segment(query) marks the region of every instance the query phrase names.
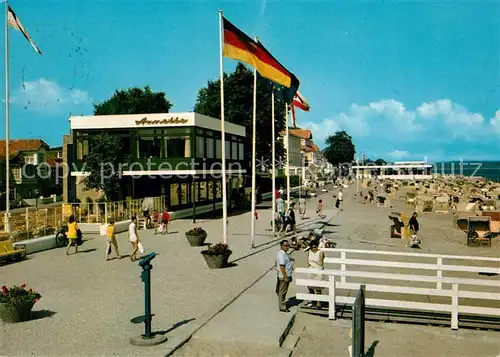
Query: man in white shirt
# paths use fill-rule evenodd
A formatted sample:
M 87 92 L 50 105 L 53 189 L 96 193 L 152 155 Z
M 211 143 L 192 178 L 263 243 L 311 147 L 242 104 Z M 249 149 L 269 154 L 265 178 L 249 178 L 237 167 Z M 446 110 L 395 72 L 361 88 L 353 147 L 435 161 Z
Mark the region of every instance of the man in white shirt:
M 132 245 L 132 253 L 130 257 L 133 262 L 138 259 L 136 255 L 138 251 L 139 247 L 139 243 L 140 243 L 137 230 L 137 219 L 134 215 L 131 219 L 132 221 L 129 226 L 129 239 Z
M 283 312 L 287 312 L 291 311 L 287 308 L 286 301 L 286 296 L 289 286 L 289 285 L 292 280 L 292 261 L 287 252 L 290 246 L 288 240 L 282 240 L 280 243 L 280 250 L 277 255 L 276 261 L 276 265 L 278 272 L 276 290 L 278 297 L 279 307 L 279 311 Z

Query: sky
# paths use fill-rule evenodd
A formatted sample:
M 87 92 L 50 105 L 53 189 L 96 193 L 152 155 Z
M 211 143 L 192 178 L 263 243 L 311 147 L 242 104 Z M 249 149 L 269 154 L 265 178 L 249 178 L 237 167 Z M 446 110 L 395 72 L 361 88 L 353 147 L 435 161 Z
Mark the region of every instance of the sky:
M 43 54 L 38 56 L 20 32 L 9 29 L 10 97 L 10 138 L 41 138 L 52 146 L 62 146 L 62 135 L 69 133 L 68 115 L 92 115 L 92 103 L 106 100 L 118 89 L 149 85 L 156 91 L 164 91 L 173 105 L 172 112 L 192 111 L 198 90 L 219 76 L 219 43 L 218 10 L 223 9 L 225 17 L 251 37 L 256 36 L 276 58 L 299 78 L 301 93 L 311 104 L 311 112 L 297 112 L 297 125 L 312 130 L 315 141 L 323 148 L 326 137 L 339 130 L 345 130 L 352 136 L 359 158 L 364 151 L 367 158 L 382 158 L 388 161 L 415 160 L 495 160 L 500 156 L 500 2 L 476 1 L 447 2 L 321 1 L 148 1 L 31 1 L 13 0 L 9 3 Z M 224 69 L 231 72 L 237 64 L 233 59 L 224 59 Z M 5 98 L 5 72 L 1 71 L 1 97 Z M 5 103 L 3 99 L 0 117 L 4 123 Z M 6 136 L 3 123 L 0 129 L 0 138 Z

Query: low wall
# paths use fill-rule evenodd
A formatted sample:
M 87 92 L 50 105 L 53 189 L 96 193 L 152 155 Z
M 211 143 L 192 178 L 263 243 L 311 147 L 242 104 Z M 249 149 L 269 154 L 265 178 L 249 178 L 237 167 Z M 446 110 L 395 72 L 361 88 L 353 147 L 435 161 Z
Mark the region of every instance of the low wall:
M 99 234 L 100 232 L 101 224 L 99 223 L 78 223 L 78 226 L 82 233 L 92 233 Z
M 55 238 L 55 234 L 51 235 L 22 241 L 13 243 L 14 246 L 22 245 L 26 246 L 27 254 L 30 254 L 46 250 L 52 249 L 57 247 Z

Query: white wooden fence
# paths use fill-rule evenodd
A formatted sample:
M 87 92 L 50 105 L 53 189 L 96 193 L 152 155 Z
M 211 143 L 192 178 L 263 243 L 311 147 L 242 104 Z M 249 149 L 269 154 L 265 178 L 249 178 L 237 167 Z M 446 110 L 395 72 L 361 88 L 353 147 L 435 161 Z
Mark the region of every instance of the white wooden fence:
M 303 293 L 297 293 L 297 299 L 301 300 L 329 302 L 329 319 L 335 319 L 335 303 L 344 304 L 353 304 L 355 297 L 339 295 L 338 290 L 345 290 L 349 291 L 358 290 L 361 284 L 365 284 L 367 296 L 371 292 L 384 293 L 383 298 L 366 298 L 366 307 L 382 307 L 439 312 L 451 312 L 451 329 L 458 329 L 458 315 L 462 313 L 500 317 L 500 279 L 496 278 L 483 279 L 479 278 L 466 278 L 454 276 L 443 276 L 443 272 L 451 273 L 455 272 L 500 274 L 500 258 L 465 256 L 441 255 L 399 252 L 359 250 L 348 249 L 323 249 L 326 255 L 325 262 L 325 269 L 330 263 L 339 265 L 340 269 L 315 270 L 307 268 L 299 268 L 295 269 L 297 276 L 296 285 L 304 287 L 319 287 L 328 289 L 328 293 L 319 295 Z M 397 300 L 395 294 L 444 297 L 450 299 L 450 303 L 443 303 L 419 302 L 407 300 Z M 434 264 L 402 261 L 376 260 L 372 258 L 376 255 L 398 257 L 436 260 Z M 445 260 L 470 261 L 480 261 L 494 266 L 487 267 L 444 264 Z M 433 275 L 403 274 L 399 273 L 401 269 L 408 269 L 430 271 Z M 398 273 L 373 271 L 366 271 L 366 267 L 373 267 L 389 269 L 394 268 L 398 269 Z M 311 273 L 322 274 L 325 280 L 304 279 L 299 276 Z M 459 299 L 482 300 L 481 306 L 471 306 Z M 347 254 L 360 255 L 367 255 L 369 259 L 348 259 Z M 332 258 L 327 255 L 332 252 L 340 254 L 340 258 Z M 423 283 L 435 285 L 435 287 L 416 287 Z M 357 268 L 348 271 L 349 266 Z M 365 271 L 360 271 L 359 267 L 364 267 Z M 354 278 L 363 282 L 353 282 Z M 483 291 L 486 289 L 494 291 Z

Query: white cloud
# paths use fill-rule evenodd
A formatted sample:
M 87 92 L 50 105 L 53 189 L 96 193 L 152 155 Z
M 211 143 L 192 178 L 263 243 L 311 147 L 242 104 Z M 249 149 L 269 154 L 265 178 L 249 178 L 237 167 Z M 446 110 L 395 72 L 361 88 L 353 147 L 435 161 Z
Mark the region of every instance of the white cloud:
M 11 99 L 11 103 L 17 103 L 24 105 L 25 109 L 40 111 L 55 111 L 64 109 L 68 109 L 68 105 L 79 105 L 91 103 L 91 99 L 86 91 L 78 89 L 68 89 L 64 88 L 56 82 L 42 78 L 37 80 L 23 83 L 15 95 Z
M 261 0 L 260 7 L 260 15 L 261 17 L 264 16 L 266 8 L 267 2 L 267 0 Z
M 401 150 L 395 150 L 387 154 L 392 158 L 397 159 L 401 159 L 409 156 L 410 155 L 407 151 Z
M 500 134 L 500 110 L 497 110 L 494 117 L 490 119 L 490 124 L 494 131 L 495 132 L 498 134 Z
M 422 157 L 432 152 L 445 156 L 453 155 L 457 150 L 462 154 L 466 154 L 472 150 L 497 150 L 500 146 L 500 109 L 496 112 L 494 117 L 488 120 L 481 114 L 470 111 L 465 107 L 448 99 L 444 99 L 422 103 L 413 109 L 394 99 L 385 99 L 363 105 L 354 103 L 344 112 L 339 112 L 320 122 L 313 122 L 299 123 L 303 127 L 311 129 L 316 142 L 323 146 L 325 138 L 337 131 L 344 130 L 352 136 L 358 149 L 366 152 L 373 156 L 384 154 L 393 158 L 413 158 L 416 153 L 420 153 Z

